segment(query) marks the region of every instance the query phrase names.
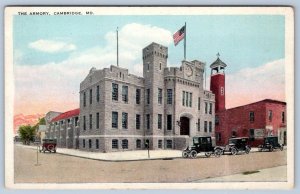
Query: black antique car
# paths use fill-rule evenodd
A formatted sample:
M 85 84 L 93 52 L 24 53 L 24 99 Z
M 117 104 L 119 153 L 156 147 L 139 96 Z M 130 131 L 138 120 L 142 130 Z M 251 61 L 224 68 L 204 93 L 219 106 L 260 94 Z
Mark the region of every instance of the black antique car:
M 263 144 L 258 146 L 258 151 L 260 151 L 267 150 L 271 152 L 275 149 L 280 149 L 282 152 L 283 148 L 283 145 L 280 145 L 278 142 L 278 137 L 276 136 L 268 136 L 270 137 L 265 137 L 264 140 Z
M 194 137 L 193 138 L 193 145 L 189 147 L 189 145 L 182 153 L 182 157 L 186 158 L 190 157 L 192 158 L 196 158 L 198 153 L 203 152 L 205 152 L 205 156 L 209 158 L 212 154 L 216 156 L 216 157 L 220 157 L 221 154 L 222 156 L 222 149 L 218 149 L 212 145 L 212 138 L 209 136 L 196 136 Z
M 223 148 L 223 153 L 232 153 L 230 154 L 235 155 L 239 153 L 240 152 L 244 152 L 249 155 L 251 148 L 249 144 L 248 145 L 249 139 L 248 137 L 238 137 L 236 138 L 230 138 L 228 143 L 229 144 L 224 147 Z
M 42 142 L 42 148 L 38 150 L 41 152 L 45 153 L 45 151 L 47 151 L 51 153 L 52 152 L 56 153 L 54 152 L 56 152 L 56 147 L 57 143 L 56 139 L 43 139 Z

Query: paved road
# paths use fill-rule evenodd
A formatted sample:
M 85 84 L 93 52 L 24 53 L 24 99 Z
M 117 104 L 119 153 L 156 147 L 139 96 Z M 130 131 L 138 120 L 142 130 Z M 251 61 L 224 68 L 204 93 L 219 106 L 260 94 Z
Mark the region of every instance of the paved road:
M 160 183 L 169 182 L 177 183 L 184 182 L 192 182 L 204 179 L 240 173 L 247 171 L 252 171 L 279 166 L 286 165 L 286 151 L 267 152 L 246 154 L 234 156 L 226 155 L 219 158 L 206 158 L 200 157 L 196 159 L 184 159 L 164 160 L 142 161 L 120 162 L 114 162 L 100 161 L 69 156 L 58 154 L 39 154 L 41 166 L 35 166 L 36 160 L 36 151 L 33 150 L 15 146 L 14 154 L 15 160 L 15 183 L 91 183 L 114 182 L 162 182 Z

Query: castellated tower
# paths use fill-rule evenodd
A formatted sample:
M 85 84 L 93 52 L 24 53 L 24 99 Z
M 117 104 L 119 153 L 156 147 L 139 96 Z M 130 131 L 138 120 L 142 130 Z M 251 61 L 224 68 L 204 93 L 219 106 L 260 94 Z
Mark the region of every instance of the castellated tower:
M 150 149 L 157 149 L 157 144 L 152 142 L 157 142 L 157 137 L 165 135 L 163 130 L 164 122 L 164 86 L 164 70 L 167 66 L 168 48 L 156 43 L 152 43 L 143 49 L 143 74 L 145 81 L 145 109 L 144 118 L 145 139 L 149 141 Z
M 218 53 L 217 57 L 218 56 L 217 60 L 210 65 L 211 70 L 211 74 L 210 89 L 215 95 L 215 110 L 216 112 L 225 110 L 226 109 L 225 104 L 225 68 L 227 65 L 222 61 L 220 59 Z

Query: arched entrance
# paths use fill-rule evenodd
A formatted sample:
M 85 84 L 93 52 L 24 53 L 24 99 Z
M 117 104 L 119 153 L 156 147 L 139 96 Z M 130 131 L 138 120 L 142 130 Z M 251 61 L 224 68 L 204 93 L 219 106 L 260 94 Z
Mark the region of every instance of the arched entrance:
M 190 119 L 187 117 L 184 116 L 180 117 L 180 135 L 190 135 Z

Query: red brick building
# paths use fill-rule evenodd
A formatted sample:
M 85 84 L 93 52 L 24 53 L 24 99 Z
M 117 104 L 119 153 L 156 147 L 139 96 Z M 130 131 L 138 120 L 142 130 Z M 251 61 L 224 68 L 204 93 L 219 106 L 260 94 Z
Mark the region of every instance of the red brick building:
M 250 146 L 256 146 L 260 144 L 265 136 L 278 136 L 281 144 L 286 144 L 286 139 L 287 135 L 286 128 L 286 103 L 281 101 L 267 99 L 249 104 L 229 109 L 226 109 L 225 104 L 225 70 L 226 64 L 219 59 L 219 57 L 211 66 L 211 80 L 210 89 L 215 94 L 216 102 L 215 108 L 216 114 L 215 124 L 216 140 L 216 145 L 224 145 L 228 143 L 229 138 L 234 137 L 250 137 Z

